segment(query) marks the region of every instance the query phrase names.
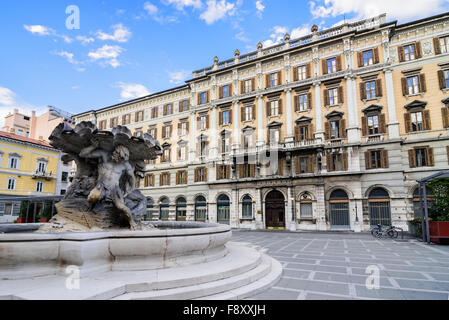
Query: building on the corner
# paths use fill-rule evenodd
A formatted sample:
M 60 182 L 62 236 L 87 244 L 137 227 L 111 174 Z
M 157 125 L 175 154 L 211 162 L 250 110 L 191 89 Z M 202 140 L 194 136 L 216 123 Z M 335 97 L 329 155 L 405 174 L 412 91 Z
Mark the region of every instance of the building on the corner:
M 193 78 L 183 86 L 98 110 L 85 112 L 74 117 L 77 123 L 87 120 L 95 122 L 101 130 L 109 130 L 117 125 L 127 125 L 137 136 L 146 131 L 159 140 L 163 148 L 163 157 L 147 165 L 147 175 L 138 185 L 148 198 L 148 211 L 153 219 L 209 221 L 229 224 L 235 228 L 286 228 L 294 230 L 369 230 L 373 224 L 391 224 L 408 230 L 408 222 L 417 216 L 417 179 L 449 168 L 449 12 L 401 25 L 395 21 L 387 22 L 385 15 L 320 31 L 314 26 L 310 35 L 294 40 L 287 33 L 283 43 L 264 49 L 260 42 L 257 51 L 242 55 L 236 49 L 234 58 L 221 62 L 215 57 L 213 66 L 193 72 Z
M 0 131 L 0 223 L 8 222 L 12 222 L 18 218 L 20 207 L 20 201 L 14 201 L 14 197 L 41 197 L 59 195 L 61 194 L 61 177 L 62 163 L 61 159 L 62 153 L 54 148 L 46 142 Z

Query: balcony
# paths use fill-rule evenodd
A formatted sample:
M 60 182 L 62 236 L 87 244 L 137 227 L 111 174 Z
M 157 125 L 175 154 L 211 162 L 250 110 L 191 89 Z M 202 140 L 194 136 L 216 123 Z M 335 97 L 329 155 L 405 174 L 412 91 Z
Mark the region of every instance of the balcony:
M 323 139 L 317 138 L 319 139 L 311 139 L 296 141 L 294 143 L 294 148 L 304 148 L 318 146 L 322 145 L 325 143 L 321 140 Z
M 54 179 L 54 178 L 51 171 L 50 173 L 36 170 L 32 175 L 32 179 L 41 179 L 50 180 Z

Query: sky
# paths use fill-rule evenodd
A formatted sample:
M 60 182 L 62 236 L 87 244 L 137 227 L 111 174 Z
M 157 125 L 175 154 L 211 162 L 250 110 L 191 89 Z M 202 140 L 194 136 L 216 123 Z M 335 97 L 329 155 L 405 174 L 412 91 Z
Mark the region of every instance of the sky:
M 405 7 L 403 1 L 391 0 L 362 1 L 358 0 L 213 0 L 130 0 L 126 1 L 110 0 L 0 0 L 0 37 L 2 44 L 0 48 L 0 129 L 4 116 L 16 108 L 25 113 L 42 112 L 50 105 L 74 114 L 101 108 L 182 85 L 192 76 L 192 71 L 211 66 L 216 55 L 222 61 L 233 57 L 236 48 L 243 54 L 255 50 L 259 40 L 266 47 L 280 42 L 287 31 L 293 39 L 309 34 L 312 25 L 317 24 L 321 29 L 331 27 L 345 20 L 356 20 L 374 16 L 386 12 L 388 21 L 397 20 L 402 23 L 449 11 L 449 0 L 408 0 Z

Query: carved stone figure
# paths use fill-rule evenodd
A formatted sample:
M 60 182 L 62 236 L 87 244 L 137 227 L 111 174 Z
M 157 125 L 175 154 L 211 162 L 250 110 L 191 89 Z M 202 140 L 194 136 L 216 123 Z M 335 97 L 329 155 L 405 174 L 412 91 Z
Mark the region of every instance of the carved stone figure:
M 134 230 L 138 228 L 141 218 L 146 212 L 146 198 L 135 188 L 136 182 L 136 176 L 144 177 L 145 165 L 145 160 L 153 160 L 162 154 L 160 145 L 151 135 L 145 134 L 141 137 L 133 136 L 128 128 L 121 126 L 114 127 L 111 132 L 98 130 L 92 122 L 82 122 L 73 128 L 66 123 L 62 123 L 55 129 L 50 137 L 51 145 L 65 152 L 62 161 L 75 161 L 77 172 L 65 197 L 57 206 L 58 215 L 54 218 L 56 222 L 61 217 L 89 228 L 97 227 L 103 229 L 128 227 Z

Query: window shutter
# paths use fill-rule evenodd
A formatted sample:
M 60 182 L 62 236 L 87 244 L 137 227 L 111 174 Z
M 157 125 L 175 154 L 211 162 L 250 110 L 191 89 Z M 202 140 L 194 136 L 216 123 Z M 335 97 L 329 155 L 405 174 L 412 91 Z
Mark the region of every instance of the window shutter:
M 298 112 L 299 110 L 299 96 L 295 96 L 294 99 L 294 104 L 295 112 Z
M 322 71 L 323 75 L 329 74 L 328 73 L 327 60 L 322 60 Z
M 181 134 L 182 124 L 180 123 L 178 123 L 178 133 L 179 137 Z
M 332 161 L 333 163 L 332 154 L 328 154 L 326 157 L 327 171 L 330 172 L 334 171 L 333 168 Z
M 374 48 L 376 49 L 373 49 L 373 54 L 374 64 L 378 64 L 380 61 L 379 56 L 379 52 L 378 48 Z
M 282 83 L 282 71 L 278 71 L 278 85 L 281 85 Z
M 207 115 L 206 118 L 206 129 L 209 129 L 210 126 L 209 121 L 209 115 Z
M 409 93 L 407 78 L 404 77 L 401 79 L 402 91 L 403 96 L 407 96 Z
M 315 169 L 315 167 L 316 157 L 314 155 L 310 155 L 309 158 L 309 173 L 314 173 Z
M 329 96 L 329 91 L 328 89 L 324 89 L 324 101 L 326 106 L 330 105 Z
M 405 131 L 407 133 L 412 131 L 411 116 L 411 114 L 409 113 L 405 113 L 404 115 Z
M 219 113 L 219 125 L 222 126 L 223 124 L 223 113 L 221 110 Z
M 365 116 L 363 116 L 362 119 L 362 136 L 367 136 L 368 134 L 368 118 Z
M 449 109 L 448 107 L 444 107 L 440 110 L 442 110 L 443 128 L 448 128 L 449 126 Z
M 278 101 L 279 115 L 282 115 L 283 113 L 283 106 L 282 99 L 279 99 Z
M 220 173 L 222 165 L 216 165 L 216 180 L 220 180 L 221 178 Z
M 342 71 L 342 63 L 341 56 L 342 55 L 336 57 L 336 66 L 337 72 L 340 71 Z
M 341 85 L 338 89 L 338 99 L 340 104 L 344 103 L 343 87 Z
M 231 84 L 233 83 L 229 84 L 229 95 L 232 96 L 233 96 L 233 84 Z
M 209 103 L 210 101 L 210 94 L 208 90 L 206 93 L 206 102 Z
M 198 93 L 197 96 L 197 105 L 201 105 L 202 104 L 201 99 L 201 93 Z
M 430 110 L 425 110 L 423 113 L 423 124 L 424 130 L 431 130 L 431 125 Z
M 299 126 L 295 126 L 295 140 L 298 141 L 300 140 L 300 128 Z
M 415 151 L 416 150 L 412 149 L 408 151 L 409 155 L 409 167 L 411 168 L 415 168 L 416 166 Z
M 165 139 L 166 137 L 166 130 L 164 126 L 162 129 L 162 139 Z
M 223 91 L 224 87 L 219 87 L 219 99 L 222 99 L 223 97 Z
M 425 92 L 427 91 L 426 84 L 425 76 L 424 74 L 420 74 L 419 77 L 419 88 L 420 92 Z
M 252 120 L 255 120 L 256 118 L 256 106 L 254 105 L 252 105 Z
M 309 110 L 312 110 L 313 108 L 312 94 L 310 91 L 307 95 L 307 106 Z
M 379 129 L 380 133 L 385 134 L 387 130 L 386 127 L 386 118 L 385 114 L 380 114 L 379 117 Z
M 271 104 L 268 100 L 268 102 L 266 102 L 266 109 L 267 117 L 270 117 L 271 115 Z
M 416 58 L 418 59 L 422 57 L 422 51 L 421 44 L 420 42 L 416 42 L 415 46 Z
M 446 89 L 446 81 L 444 76 L 444 72 L 443 70 L 439 70 L 438 72 L 438 76 L 439 82 L 440 90 L 445 89 Z
M 176 184 L 179 185 L 180 183 L 180 174 L 179 170 L 176 174 Z
M 435 166 L 434 159 L 434 149 L 429 147 L 427 148 L 426 149 L 427 166 Z
M 156 106 L 155 111 L 156 119 L 158 116 L 158 112 L 159 108 L 157 107 Z
M 255 79 L 253 79 L 255 78 L 251 79 L 251 83 L 252 91 L 255 91 Z
M 245 88 L 244 86 L 245 82 L 244 81 L 240 81 L 240 94 L 244 94 L 245 92 Z
M 307 79 L 311 78 L 311 65 L 309 62 L 306 66 L 306 77 Z
M 270 88 L 271 86 L 270 80 L 270 76 L 268 73 L 266 76 L 266 88 Z
M 135 115 L 135 122 L 138 122 L 138 112 L 136 112 Z
M 181 158 L 181 149 L 182 148 L 178 147 L 177 152 L 178 156 L 178 160 L 182 159 Z
M 167 114 L 167 105 L 164 105 L 163 108 L 163 116 L 166 116 Z
M 125 125 L 126 123 L 126 115 L 123 115 L 122 118 L 122 125 Z
M 170 136 L 168 137 L 172 137 L 173 127 L 173 125 L 170 125 L 170 131 L 169 129 Z
M 294 67 L 292 71 L 293 71 L 293 81 L 295 82 L 299 80 L 299 67 Z
M 343 171 L 348 171 L 348 152 L 347 154 L 346 152 L 342 154 L 342 167 Z
M 369 152 L 365 152 L 365 164 L 366 170 L 368 170 L 372 168 L 371 165 L 371 152 L 367 151 Z
M 229 111 L 229 124 L 232 124 L 233 120 L 233 111 L 231 108 Z M 238 112 L 238 110 L 235 111 Z
M 245 110 L 246 112 L 246 107 L 241 107 L 241 122 L 247 121 L 249 119 L 246 119 L 246 114 Z
M 190 123 L 188 122 L 186 123 L 186 127 L 187 135 L 189 133 L 190 125 Z
M 382 97 L 383 93 L 382 87 L 382 83 L 381 79 L 377 79 L 376 82 L 376 97 Z
M 439 38 L 435 38 L 433 39 L 434 47 L 435 55 L 437 55 L 441 54 L 440 38 L 439 40 Z
M 400 62 L 404 62 L 405 60 L 404 47 L 400 46 L 399 48 L 398 46 L 398 54 L 399 60 Z
M 364 66 L 363 61 L 363 52 L 358 52 L 357 54 L 358 66 L 359 68 Z
M 340 119 L 340 137 L 344 139 L 347 138 L 346 125 L 346 120 L 342 119 L 341 121 Z
M 388 151 L 386 150 L 381 150 L 381 167 L 384 168 L 389 168 L 389 164 Z
M 250 167 L 250 177 L 255 177 L 255 164 L 251 164 Z
M 331 136 L 331 131 L 330 124 L 329 122 L 325 122 L 325 136 L 326 140 L 329 140 Z
M 361 100 L 366 100 L 366 87 L 365 83 L 361 82 L 363 83 L 360 83 L 360 96 Z

